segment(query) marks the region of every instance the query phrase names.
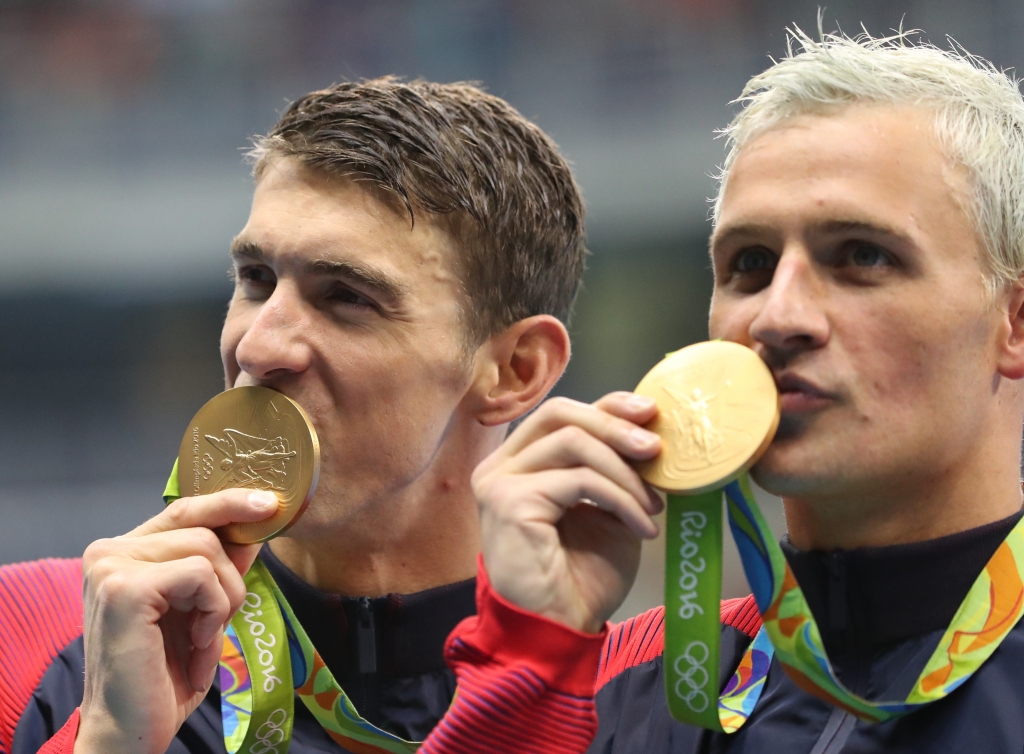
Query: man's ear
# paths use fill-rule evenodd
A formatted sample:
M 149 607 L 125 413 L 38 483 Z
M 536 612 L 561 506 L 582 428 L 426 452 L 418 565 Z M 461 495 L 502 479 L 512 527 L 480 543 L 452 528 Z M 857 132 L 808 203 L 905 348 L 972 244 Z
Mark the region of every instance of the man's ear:
M 1004 336 L 1001 340 L 999 354 L 997 360 L 997 369 L 1002 376 L 1014 380 L 1024 379 L 1024 281 L 1019 281 L 1008 287 L 1004 294 L 1006 305 Z
M 537 315 L 517 322 L 505 330 L 490 337 L 477 353 L 474 385 L 477 398 L 475 410 L 476 419 L 486 426 L 496 426 L 510 422 L 525 414 L 541 402 L 564 372 L 570 357 L 570 340 L 565 326 L 555 317 L 548 315 Z

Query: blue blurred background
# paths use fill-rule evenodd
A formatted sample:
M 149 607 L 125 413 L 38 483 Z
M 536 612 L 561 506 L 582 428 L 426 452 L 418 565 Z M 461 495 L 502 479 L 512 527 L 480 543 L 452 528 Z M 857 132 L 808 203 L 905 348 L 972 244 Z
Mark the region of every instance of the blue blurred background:
M 240 155 L 251 135 L 269 130 L 288 101 L 337 80 L 390 74 L 446 81 L 476 79 L 552 134 L 572 162 L 588 202 L 591 260 L 573 326 L 575 357 L 557 392 L 586 400 L 631 385 L 666 352 L 704 338 L 711 280 L 706 255 L 708 199 L 723 148 L 712 132 L 727 123 L 743 82 L 785 51 L 785 26 L 816 27 L 817 3 L 798 0 L 0 0 L 0 564 L 50 555 L 77 556 L 92 539 L 124 532 L 158 510 L 160 492 L 188 418 L 223 385 L 216 342 L 229 288 L 227 244 L 245 222 L 252 183 Z M 939 45 L 949 36 L 1002 67 L 1017 66 L 1024 54 L 1024 3 L 1008 0 L 839 0 L 825 9 L 825 30 L 921 28 Z M 660 602 L 660 544 L 647 547 L 641 577 L 622 615 Z M 746 593 L 733 554 L 726 580 L 726 594 Z M 775 527 L 783 526 L 778 501 L 765 500 Z

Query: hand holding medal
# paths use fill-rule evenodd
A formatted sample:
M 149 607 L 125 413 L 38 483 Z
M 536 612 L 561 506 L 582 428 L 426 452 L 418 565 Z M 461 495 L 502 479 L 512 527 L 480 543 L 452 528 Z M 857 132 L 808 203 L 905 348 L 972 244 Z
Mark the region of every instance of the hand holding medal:
M 364 720 L 325 666 L 266 566 L 257 559 L 245 576 L 246 598 L 225 634 L 220 666 L 225 749 L 230 753 L 242 751 L 287 752 L 292 732 L 296 692 L 332 738 L 347 748 L 373 747 L 373 751 L 410 754 L 420 746 L 378 729 Z M 220 393 L 203 406 L 188 425 L 164 496 L 166 503 L 180 496 L 181 491 L 197 496 L 237 487 L 273 492 L 280 503 L 275 513 L 262 521 L 233 524 L 217 529 L 222 541 L 238 544 L 260 543 L 282 534 L 297 522 L 315 493 L 320 467 L 320 447 L 316 432 L 306 412 L 289 397 L 265 387 L 240 387 Z M 320 690 L 333 689 L 326 704 Z
M 807 602 L 754 499 L 745 470 L 754 465 L 769 445 L 779 421 L 778 396 L 769 370 L 752 351 L 732 342 L 700 343 L 670 355 L 642 380 L 635 392 L 655 398 L 660 414 L 648 427 L 663 438 L 663 454 L 637 467 L 647 481 L 669 493 L 666 529 L 665 644 L 664 660 L 666 695 L 672 716 L 679 721 L 732 734 L 746 722 L 761 694 L 773 653 L 789 676 L 804 690 L 868 722 L 881 722 L 905 715 L 954 691 L 984 663 L 1024 613 L 1024 520 L 1017 524 L 977 578 L 905 700 L 873 701 L 847 690 L 834 673 Z M 764 623 L 716 704 L 720 633 L 718 603 L 721 585 L 722 508 L 723 496 L 743 566 Z
M 279 507 L 271 517 L 261 522 L 231 524 L 220 531 L 221 538 L 228 542 L 246 544 L 262 542 L 282 534 L 299 519 L 315 493 L 320 467 L 320 444 L 312 422 L 299 404 L 282 394 L 265 387 L 248 386 L 227 390 L 207 402 L 194 417 L 183 437 L 171 484 L 177 483 L 177 489 L 169 488 L 165 498 L 177 497 L 184 493 L 192 496 L 212 493 L 226 488 L 247 488 L 272 491 L 279 500 Z
M 298 520 L 314 495 L 320 471 L 320 445 L 309 415 L 294 400 L 266 387 L 248 386 L 227 390 L 207 402 L 195 415 L 185 433 L 163 498 L 167 504 L 184 494 L 198 496 L 232 488 L 247 488 L 272 492 L 278 499 L 277 511 L 262 521 L 228 524 L 217 531 L 223 541 L 238 544 L 256 544 L 282 534 Z M 289 743 L 294 715 L 294 687 L 288 636 L 276 583 L 258 559 L 245 575 L 246 597 L 225 635 L 221 665 L 225 745 L 232 752 Z
M 716 730 L 734 731 L 744 723 L 760 694 L 771 655 L 771 643 L 755 641 L 735 677 L 717 704 L 720 632 L 718 607 L 721 590 L 722 552 L 722 489 L 755 464 L 773 439 L 779 420 L 779 398 L 772 375 L 762 360 L 751 350 L 736 343 L 718 341 L 695 344 L 667 356 L 644 377 L 634 392 L 655 399 L 660 413 L 646 428 L 662 436 L 662 453 L 653 460 L 637 465 L 644 480 L 668 493 L 666 525 L 665 630 L 665 681 L 670 711 L 677 720 Z
M 251 568 L 259 548 L 251 545 L 292 525 L 311 496 L 316 477 L 315 438 L 300 410 L 279 394 L 259 387 L 228 391 L 202 410 L 189 428 L 182 480 L 191 500 L 158 515 L 123 536 L 96 541 L 83 556 L 84 599 L 87 622 L 85 693 L 82 704 L 80 732 L 84 749 L 104 752 L 163 750 L 186 717 L 201 702 L 224 651 L 223 628 L 228 621 L 253 611 L 251 593 L 259 593 L 265 571 L 259 561 Z M 280 612 L 270 610 L 255 629 L 266 641 L 277 626 L 283 657 L 273 656 L 274 677 L 289 681 L 288 689 L 275 682 L 283 702 L 292 703 L 287 644 Z M 179 476 L 175 469 L 165 491 L 166 502 L 178 497 Z M 107 706 L 113 688 L 117 698 L 132 698 L 134 706 Z

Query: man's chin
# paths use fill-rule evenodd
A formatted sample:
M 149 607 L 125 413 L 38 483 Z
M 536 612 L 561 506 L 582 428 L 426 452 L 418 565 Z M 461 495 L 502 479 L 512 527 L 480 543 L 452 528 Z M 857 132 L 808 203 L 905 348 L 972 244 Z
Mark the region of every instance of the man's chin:
M 807 435 L 811 428 L 812 422 L 819 417 L 815 414 L 797 414 L 782 412 L 771 447 L 798 442 Z
M 782 474 L 766 471 L 759 466 L 755 466 L 750 472 L 751 477 L 757 485 L 772 495 L 779 497 L 795 497 L 808 494 L 817 487 L 812 480 L 797 475 L 787 474 Z
M 811 452 L 809 448 L 799 447 L 805 443 L 775 441 L 750 472 L 751 477 L 764 490 L 779 497 L 796 497 L 812 495 L 822 492 L 830 485 L 833 464 Z

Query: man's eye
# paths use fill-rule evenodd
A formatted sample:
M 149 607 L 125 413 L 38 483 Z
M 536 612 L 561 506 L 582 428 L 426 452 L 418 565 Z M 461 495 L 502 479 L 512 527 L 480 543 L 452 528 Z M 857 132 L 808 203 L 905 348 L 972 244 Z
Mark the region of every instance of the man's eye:
M 275 277 L 272 271 L 268 268 L 261 266 L 243 266 L 235 269 L 235 279 L 238 284 L 255 284 L 260 285 L 273 284 L 275 281 Z
M 773 270 L 775 266 L 775 255 L 767 249 L 760 247 L 754 247 L 742 251 L 735 257 L 732 265 L 735 272 L 744 273 L 753 273 L 769 271 Z
M 374 307 L 374 302 L 361 295 L 352 289 L 344 286 L 337 286 L 331 293 L 330 298 L 335 301 L 346 304 L 369 307 Z
M 852 265 L 860 267 L 867 267 L 890 266 L 893 264 L 891 257 L 885 250 L 873 244 L 861 242 L 857 242 L 850 250 L 849 255 L 849 261 Z

